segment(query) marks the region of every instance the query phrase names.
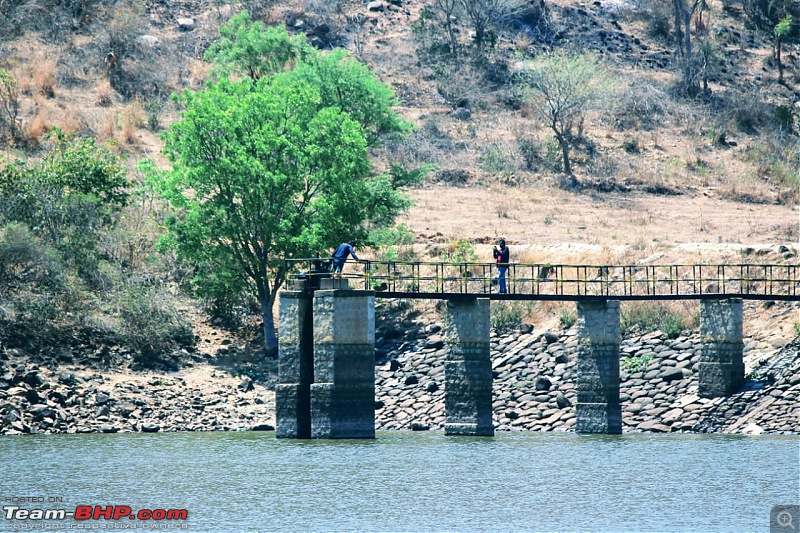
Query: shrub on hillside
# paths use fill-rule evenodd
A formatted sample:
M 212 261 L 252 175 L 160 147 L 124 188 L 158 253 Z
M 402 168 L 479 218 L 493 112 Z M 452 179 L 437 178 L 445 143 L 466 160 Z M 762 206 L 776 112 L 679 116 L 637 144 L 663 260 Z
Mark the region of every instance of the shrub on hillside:
M 155 287 L 138 286 L 134 284 L 127 284 L 117 296 L 117 303 L 120 322 L 119 334 L 121 342 L 131 347 L 135 352 L 134 359 L 144 366 L 154 366 L 166 355 L 179 346 L 190 346 L 195 342 L 191 326 L 185 322 L 177 311 L 173 298 L 165 291 Z
M 80 275 L 89 281 L 97 266 L 99 233 L 114 224 L 119 211 L 128 202 L 127 181 L 119 160 L 109 150 L 99 147 L 93 138 L 72 138 L 57 130 L 51 137 L 55 141 L 40 161 L 0 161 L 0 218 L 26 225 L 32 233 L 57 250 L 68 264 L 76 268 Z
M 490 323 L 491 327 L 495 332 L 500 333 L 508 332 L 521 326 L 524 318 L 530 311 L 529 307 L 517 302 L 509 302 L 501 301 L 492 303 L 490 313 Z
M 677 338 L 686 327 L 685 320 L 682 313 L 671 309 L 661 302 L 629 302 L 621 310 L 621 331 L 623 335 L 648 333 L 659 330 L 668 338 Z

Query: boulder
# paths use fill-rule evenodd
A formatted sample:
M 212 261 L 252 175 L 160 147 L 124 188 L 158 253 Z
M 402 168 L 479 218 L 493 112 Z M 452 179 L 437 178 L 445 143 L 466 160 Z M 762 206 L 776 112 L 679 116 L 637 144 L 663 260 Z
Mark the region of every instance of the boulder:
M 155 433 L 160 432 L 161 428 L 158 424 L 152 423 L 145 423 L 141 425 L 141 431 L 145 433 Z
M 671 367 L 673 368 L 668 368 L 662 372 L 660 376 L 663 380 L 667 382 L 671 382 L 675 380 L 680 380 L 684 378 L 683 368 Z
M 471 112 L 469 108 L 461 107 L 450 113 L 453 117 L 459 120 L 465 121 L 471 119 Z
M 239 384 L 237 388 L 243 392 L 248 392 L 252 390 L 254 388 L 252 379 L 248 376 L 245 376 L 241 382 Z
M 176 21 L 178 26 L 178 30 L 186 32 L 187 31 L 193 31 L 195 28 L 195 21 L 191 18 L 179 18 Z
M 550 331 L 547 331 L 542 334 L 541 338 L 548 344 L 552 344 L 558 341 L 559 340 L 559 336 L 557 334 Z
M 557 404 L 559 408 L 564 409 L 568 407 L 572 406 L 572 402 L 564 395 L 562 393 L 558 393 L 556 397 L 556 404 Z
M 424 348 L 433 349 L 441 349 L 444 345 L 444 339 L 439 335 L 433 335 L 427 339 L 424 344 Z
M 535 390 L 540 391 L 548 391 L 552 385 L 551 381 L 545 377 L 538 377 L 535 383 Z

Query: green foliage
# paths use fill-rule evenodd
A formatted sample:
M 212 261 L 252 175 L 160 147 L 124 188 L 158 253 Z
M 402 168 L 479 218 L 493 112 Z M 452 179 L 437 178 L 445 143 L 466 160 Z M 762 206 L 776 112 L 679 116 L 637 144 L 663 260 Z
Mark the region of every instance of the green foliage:
M 773 32 L 777 40 L 781 40 L 787 37 L 791 30 L 793 18 L 791 14 L 786 14 L 775 26 Z
M 539 165 L 542 161 L 542 147 L 540 142 L 535 137 L 517 137 L 517 146 L 524 162 L 524 169 L 530 171 L 536 171 Z
M 662 303 L 654 302 L 633 302 L 621 309 L 621 329 L 623 336 L 636 332 L 647 333 L 659 330 L 668 338 L 677 338 L 685 328 L 684 320 L 680 313 L 672 311 Z
M 522 325 L 524 317 L 530 310 L 528 306 L 515 302 L 498 301 L 491 304 L 490 317 L 490 324 L 492 329 L 499 333 L 510 331 Z
M 800 338 L 800 322 L 796 322 L 794 326 L 795 336 L 799 336 Z
M 513 170 L 509 156 L 504 148 L 495 144 L 491 144 L 483 152 L 481 160 L 481 165 L 482 169 L 488 172 L 499 173 Z
M 408 261 L 413 259 L 413 251 L 414 235 L 406 224 L 402 223 L 394 227 L 385 227 L 370 232 L 369 241 L 379 250 L 378 255 L 379 260 L 384 261 Z
M 571 311 L 566 308 L 561 308 L 559 315 L 559 322 L 562 328 L 567 329 L 571 327 L 575 324 L 576 320 L 575 313 Z
M 202 296 L 257 294 L 264 320 L 267 349 L 276 347 L 271 311 L 277 291 L 288 276 L 283 257 L 307 257 L 351 238 L 364 239 L 369 231 L 393 224 L 395 216 L 410 204 L 401 190 L 418 175 L 394 166 L 389 173 L 374 176 L 367 155 L 368 146 L 392 134 L 401 134 L 410 128 L 391 109 L 396 102 L 391 91 L 365 66 L 347 57 L 342 49 L 323 54 L 308 48 L 293 58 L 294 68 L 267 76 L 278 65 L 290 68 L 281 52 L 290 48 L 285 30 L 277 30 L 270 38 L 278 57 L 259 57 L 260 75 L 235 81 L 224 78 L 195 93 L 187 91 L 177 98 L 184 109 L 179 120 L 164 135 L 165 153 L 174 166 L 170 172 L 150 172 L 150 181 L 177 213 L 168 220 L 169 233 L 161 246 L 174 249 L 180 259 L 195 267 L 195 287 Z M 230 39 L 215 47 L 215 55 L 237 66 L 256 64 L 228 58 L 247 56 L 248 50 L 237 50 L 241 43 Z M 266 37 L 261 26 L 242 17 L 237 22 L 248 35 Z
M 479 259 L 473 243 L 464 239 L 458 239 L 449 245 L 449 249 L 443 254 L 443 261 L 457 263 L 475 263 Z
M 254 80 L 283 71 L 292 63 L 303 57 L 312 55 L 315 51 L 308 43 L 304 34 L 290 36 L 284 26 L 272 26 L 267 29 L 261 21 L 252 21 L 248 12 L 243 11 L 229 20 L 226 24 L 219 28 L 221 39 L 211 44 L 204 56 L 205 60 L 214 63 L 213 74 L 218 77 L 226 77 L 235 72 L 243 73 Z
M 621 364 L 621 369 L 627 372 L 632 373 L 643 371 L 647 368 L 652 360 L 652 355 L 648 354 L 649 355 L 633 356 L 626 357 Z
M 125 172 L 116 156 L 106 149 L 97 146 L 96 141 L 90 138 L 71 138 L 56 130 L 53 136 L 55 143 L 40 161 L 5 161 L 0 168 L 0 218 L 26 224 L 33 233 L 55 247 L 69 263 L 77 267 L 81 275 L 89 278 L 96 268 L 99 236 L 102 229 L 113 225 L 119 210 L 127 204 L 128 196 Z

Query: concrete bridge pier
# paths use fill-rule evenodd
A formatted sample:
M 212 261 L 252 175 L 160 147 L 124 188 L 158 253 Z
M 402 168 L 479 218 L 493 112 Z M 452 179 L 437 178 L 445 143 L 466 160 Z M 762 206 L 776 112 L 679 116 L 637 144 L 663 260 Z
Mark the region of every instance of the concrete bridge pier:
M 490 354 L 490 303 L 488 298 L 454 299 L 447 302 L 447 317 L 444 335 L 447 347 L 447 358 L 445 362 L 445 435 L 494 436 L 494 430 L 492 416 L 492 372 Z
M 742 299 L 734 298 L 721 300 L 701 300 L 700 329 L 703 346 L 697 369 L 698 375 L 699 396 L 710 398 L 730 395 L 739 389 L 744 381 L 743 344 L 743 312 Z
M 278 382 L 275 395 L 276 409 L 276 437 L 306 439 L 311 437 L 310 399 L 310 386 L 313 381 L 313 337 L 312 296 L 301 290 L 295 291 L 283 291 L 279 299 L 279 329 Z
M 322 289 L 315 292 L 313 299 L 313 370 L 314 382 L 310 387 L 311 423 L 311 437 L 323 439 L 350 438 L 375 438 L 375 378 L 374 355 L 375 333 L 375 296 L 373 291 L 349 290 L 345 279 L 322 280 Z
M 578 335 L 576 391 L 577 395 L 576 412 L 576 432 L 583 433 L 622 434 L 620 397 L 619 393 L 620 377 L 619 347 L 621 338 L 620 327 L 620 301 L 607 300 L 605 301 L 582 301 L 577 303 L 577 319 Z

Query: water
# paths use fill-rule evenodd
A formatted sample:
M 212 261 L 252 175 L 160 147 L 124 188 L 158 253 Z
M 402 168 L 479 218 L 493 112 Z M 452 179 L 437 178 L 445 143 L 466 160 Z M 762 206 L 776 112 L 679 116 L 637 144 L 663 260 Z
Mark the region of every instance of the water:
M 582 436 L 574 434 L 500 433 L 494 438 L 445 437 L 439 432 L 379 432 L 376 441 L 295 441 L 274 439 L 274 433 L 190 433 L 0 437 L 0 497 L 7 506 L 9 497 L 29 496 L 63 497 L 65 504 L 18 504 L 22 508 L 73 507 L 77 505 L 128 505 L 135 509 L 188 509 L 190 531 L 767 531 L 772 505 L 800 503 L 800 441 L 799 437 L 629 434 L 618 436 Z M 17 523 L 0 516 L 0 530 L 9 531 Z M 141 526 L 155 522 L 121 521 L 117 525 Z

